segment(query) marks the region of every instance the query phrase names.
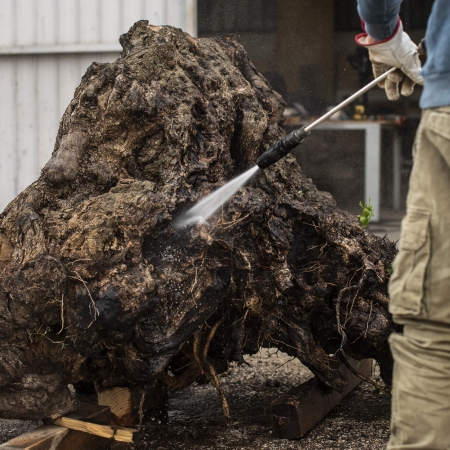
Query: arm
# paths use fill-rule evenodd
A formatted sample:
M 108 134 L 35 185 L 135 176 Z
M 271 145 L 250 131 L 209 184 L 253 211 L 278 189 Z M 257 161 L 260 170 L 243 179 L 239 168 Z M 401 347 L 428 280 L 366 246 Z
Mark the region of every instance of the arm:
M 411 95 L 415 84 L 423 84 L 423 79 L 420 73 L 421 64 L 418 55 L 417 47 L 403 30 L 403 26 L 398 14 L 402 0 L 358 0 L 358 11 L 363 22 L 363 27 L 366 32 L 356 36 L 356 42 L 360 45 L 367 47 L 372 65 L 374 74 L 377 78 L 392 67 L 401 69 L 390 74 L 384 82 L 380 83 L 380 87 L 385 88 L 388 99 L 395 100 L 399 98 L 399 88 L 401 83 L 401 93 L 406 96 Z
M 403 0 L 358 0 L 358 11 L 360 18 L 364 21 L 365 29 L 370 37 L 376 40 L 382 41 L 392 36 L 396 30 L 398 24 L 400 7 Z

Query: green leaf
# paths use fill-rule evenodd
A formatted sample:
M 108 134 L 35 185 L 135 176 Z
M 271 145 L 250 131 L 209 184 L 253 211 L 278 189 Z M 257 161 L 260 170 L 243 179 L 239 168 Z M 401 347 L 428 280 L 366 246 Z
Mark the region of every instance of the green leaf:
M 362 214 L 357 216 L 359 220 L 364 228 L 369 224 L 370 220 L 374 215 L 374 210 L 372 205 L 370 205 L 370 198 L 367 204 L 363 204 L 362 200 L 361 202 L 360 200 L 359 205 L 362 209 Z

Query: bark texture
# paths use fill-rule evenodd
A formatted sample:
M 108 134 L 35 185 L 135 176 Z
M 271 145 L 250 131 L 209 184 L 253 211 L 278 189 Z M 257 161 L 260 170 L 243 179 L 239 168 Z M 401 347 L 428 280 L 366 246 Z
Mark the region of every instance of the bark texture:
M 342 334 L 346 335 L 345 351 L 356 358 L 371 357 L 378 360 L 387 379 L 392 366 L 386 338 L 395 329 L 387 310 L 388 299 L 386 285 L 396 245 L 365 232 L 355 217 L 338 209 L 333 198 L 304 177 L 295 159 L 290 156 L 258 174 L 206 225 L 194 225 L 178 233 L 172 229 L 172 219 L 214 189 L 255 164 L 257 157 L 283 135 L 282 123 L 283 101 L 251 63 L 236 39 L 195 39 L 173 27 L 154 27 L 141 20 L 120 38 L 124 53 L 114 63 L 90 65 L 63 116 L 53 154 L 38 180 L 25 190 L 0 214 L 0 417 L 34 419 L 58 416 L 72 409 L 67 383 L 77 387 L 150 386 L 164 381 L 173 391 L 205 377 L 216 384 L 216 374 L 231 361 L 240 361 L 263 345 L 275 347 L 299 358 L 325 384 L 339 390 L 345 385 L 333 353 L 341 346 Z

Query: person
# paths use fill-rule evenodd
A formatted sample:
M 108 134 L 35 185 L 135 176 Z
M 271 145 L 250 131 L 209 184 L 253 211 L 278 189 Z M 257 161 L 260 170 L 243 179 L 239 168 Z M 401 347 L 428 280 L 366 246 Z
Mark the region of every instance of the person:
M 413 148 L 413 165 L 407 199 L 407 211 L 402 223 L 399 252 L 395 260 L 389 287 L 391 312 L 396 323 L 403 325 L 403 332 L 391 334 L 389 342 L 394 359 L 391 429 L 387 450 L 426 449 L 450 449 L 450 0 L 435 0 L 428 23 L 425 39 L 427 59 L 421 70 L 417 47 L 403 30 L 399 14 L 401 0 L 358 0 L 358 10 L 366 32 L 356 37 L 358 44 L 368 47 L 375 77 L 394 65 L 398 70 L 384 82 L 384 86 L 388 99 L 395 100 L 400 94 L 411 95 L 415 84 L 423 84 L 420 104 L 422 115 Z

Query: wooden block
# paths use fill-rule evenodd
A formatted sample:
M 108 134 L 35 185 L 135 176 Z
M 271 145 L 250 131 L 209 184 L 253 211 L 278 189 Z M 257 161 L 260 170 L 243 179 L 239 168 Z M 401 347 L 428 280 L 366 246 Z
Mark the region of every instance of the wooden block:
M 302 437 L 321 420 L 347 395 L 357 386 L 363 381 L 354 375 L 343 365 L 339 369 L 349 380 L 348 384 L 341 393 L 324 387 L 315 377 L 302 384 L 292 389 L 272 403 L 270 407 L 273 430 L 275 435 L 280 438 L 287 439 L 298 439 Z M 349 361 L 353 368 L 367 377 L 371 375 L 372 360 L 368 359 L 358 363 L 350 359 Z
M 74 431 L 64 427 L 53 425 L 44 425 L 21 435 L 1 445 L 0 450 L 79 450 L 86 449 L 93 450 L 105 444 L 106 440 L 100 437 L 91 435 L 78 431 Z M 71 416 L 94 421 L 98 423 L 109 423 L 111 415 L 108 407 L 95 405 L 81 405 Z
M 130 389 L 123 387 L 113 387 L 115 388 L 108 389 L 98 392 L 98 404 L 101 405 L 110 406 L 113 422 L 118 425 L 128 427 L 133 426 L 134 422 L 132 412 L 131 394 Z
M 158 380 L 154 385 L 144 387 L 136 386 L 131 389 L 123 387 L 115 387 L 98 392 L 98 404 L 111 407 L 112 418 L 112 422 L 118 426 L 127 427 L 139 426 L 144 419 L 148 420 L 152 417 L 156 417 L 162 421 L 167 420 L 168 416 L 167 411 L 167 403 L 168 399 L 167 386 Z

